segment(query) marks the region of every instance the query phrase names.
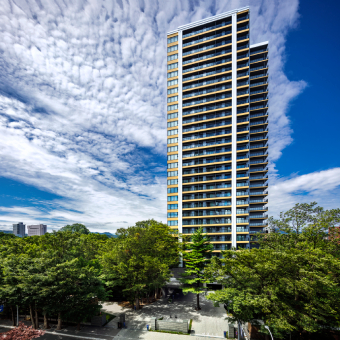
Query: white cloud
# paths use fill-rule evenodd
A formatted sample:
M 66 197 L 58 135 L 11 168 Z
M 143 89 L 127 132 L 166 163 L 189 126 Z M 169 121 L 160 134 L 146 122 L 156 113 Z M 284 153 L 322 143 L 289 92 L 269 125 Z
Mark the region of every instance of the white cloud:
M 26 209 L 20 207 L 2 208 L 2 225 L 25 219 L 27 223 L 46 222 L 50 225 L 61 226 L 68 222 L 79 221 L 99 229 L 125 226 L 139 220 L 153 217 L 160 220 L 166 221 L 166 183 L 165 172 L 166 126 L 165 96 L 166 90 L 166 32 L 184 24 L 246 5 L 248 1 L 193 1 L 185 0 L 163 1 L 145 0 L 142 5 L 139 1 L 88 0 L 74 2 L 10 0 L 2 3 L 0 10 L 0 170 L 2 175 L 56 194 L 65 198 Z M 292 140 L 287 113 L 290 103 L 305 87 L 305 82 L 290 82 L 283 72 L 287 32 L 298 23 L 298 0 L 288 1 L 257 0 L 251 2 L 252 43 L 270 39 L 271 112 L 270 125 L 272 163 L 279 158 L 282 151 Z

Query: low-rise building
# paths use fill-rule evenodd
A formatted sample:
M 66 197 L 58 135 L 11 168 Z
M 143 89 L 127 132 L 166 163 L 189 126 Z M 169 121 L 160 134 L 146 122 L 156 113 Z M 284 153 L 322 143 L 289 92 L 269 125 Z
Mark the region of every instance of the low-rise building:
M 44 235 L 47 231 L 47 225 L 40 224 L 38 225 L 31 225 L 27 226 L 28 236 L 40 236 Z

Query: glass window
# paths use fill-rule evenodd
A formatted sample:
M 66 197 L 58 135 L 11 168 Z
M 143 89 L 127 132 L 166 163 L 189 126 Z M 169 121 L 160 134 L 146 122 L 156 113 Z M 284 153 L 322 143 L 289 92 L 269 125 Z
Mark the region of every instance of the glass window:
M 168 196 L 167 199 L 169 201 L 178 201 L 178 196 Z
M 178 79 L 175 79 L 167 82 L 167 86 L 171 86 L 179 84 L 178 83 Z
M 170 78 L 178 76 L 178 71 L 172 71 L 174 72 L 170 72 L 167 74 L 167 78 Z
M 170 138 L 167 140 L 167 144 L 179 143 L 178 142 L 178 138 L 177 137 L 175 138 Z
M 168 169 L 177 168 L 178 168 L 178 163 L 177 162 L 175 163 L 169 163 L 167 167 Z
M 174 179 L 170 180 L 167 180 L 167 185 L 174 185 L 178 184 L 178 179 Z
M 178 151 L 178 146 L 171 146 L 173 147 L 168 147 L 167 150 L 167 152 L 173 152 Z
M 167 133 L 168 136 L 174 135 L 178 134 L 178 130 L 176 129 L 172 130 L 168 130 Z
M 174 54 L 172 55 L 171 55 L 167 57 L 167 61 L 170 61 L 178 59 L 178 54 Z
M 178 154 L 173 154 L 175 155 L 171 155 L 167 156 L 167 160 L 174 160 L 178 159 Z
M 168 210 L 174 210 L 178 209 L 178 204 L 168 204 Z
M 178 112 L 176 112 L 174 113 L 168 114 L 167 117 L 168 121 L 170 119 L 178 118 Z
M 176 104 L 168 106 L 167 111 L 170 111 L 178 109 L 178 104 Z
M 178 41 L 178 35 L 177 35 L 175 36 L 174 36 L 170 38 L 168 38 L 168 44 Z
M 167 173 L 167 177 L 173 177 L 178 176 L 178 171 L 168 171 Z
M 168 218 L 173 218 L 178 217 L 178 212 L 172 212 L 167 214 Z
M 175 51 L 179 50 L 178 49 L 178 45 L 176 45 L 168 47 L 167 52 L 169 53 Z
M 167 189 L 168 193 L 177 193 L 178 192 L 178 188 L 177 187 L 175 188 L 169 188 Z
M 167 100 L 168 103 L 178 101 L 178 96 L 172 96 L 174 97 L 169 97 Z
M 178 88 L 176 87 L 177 88 L 168 89 L 167 92 L 168 95 L 176 93 L 178 93 Z
M 178 121 L 174 121 L 172 122 L 168 122 L 167 125 L 168 128 L 178 126 Z
M 177 226 L 178 225 L 178 221 L 177 220 L 175 221 L 168 221 L 168 226 Z
M 178 68 L 178 63 L 172 63 L 174 64 L 169 64 L 167 67 L 168 71 L 169 70 L 173 69 Z

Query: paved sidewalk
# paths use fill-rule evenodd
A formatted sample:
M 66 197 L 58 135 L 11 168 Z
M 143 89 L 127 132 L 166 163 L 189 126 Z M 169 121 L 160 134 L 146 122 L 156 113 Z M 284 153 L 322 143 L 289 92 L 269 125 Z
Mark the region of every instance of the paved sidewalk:
M 189 293 L 190 294 L 175 298 L 174 303 L 169 304 L 166 299 L 161 299 L 154 303 L 144 306 L 141 310 L 135 311 L 130 308 L 123 308 L 112 302 L 102 303 L 103 306 L 102 311 L 116 315 L 123 312 L 126 314 L 126 325 L 128 330 L 146 330 L 146 325 L 150 323 L 151 317 L 163 318 L 165 319 L 177 316 L 178 319 L 193 319 L 192 329 L 196 335 L 216 336 L 223 337 L 223 332 L 228 330 L 228 322 L 225 320 L 226 316 L 225 310 L 222 306 L 218 307 L 214 307 L 212 302 L 207 300 L 202 296 L 200 296 L 201 311 L 195 311 L 196 299 L 196 295 Z M 115 327 L 117 320 L 113 319 L 106 327 Z M 166 333 L 158 333 L 162 335 Z

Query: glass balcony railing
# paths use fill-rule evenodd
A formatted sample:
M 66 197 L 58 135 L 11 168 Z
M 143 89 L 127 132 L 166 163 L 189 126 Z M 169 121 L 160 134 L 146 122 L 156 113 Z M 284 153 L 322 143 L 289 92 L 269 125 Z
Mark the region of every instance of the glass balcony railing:
M 183 116 L 195 113 L 204 112 L 214 110 L 231 106 L 231 101 L 229 101 L 222 103 L 218 103 L 198 108 L 193 109 L 183 110 Z
M 268 176 L 252 176 L 248 179 L 253 180 L 259 179 L 263 180 L 267 180 L 268 178 Z M 263 168 L 259 168 L 258 170 L 257 168 L 256 171 L 263 171 Z M 253 170 L 256 170 L 254 169 L 252 169 L 252 171 L 253 173 Z
M 184 99 L 201 95 L 206 94 L 213 92 L 224 91 L 222 90 L 230 89 L 231 87 L 231 85 L 225 84 L 220 86 L 215 86 L 211 88 L 205 89 L 207 88 L 197 91 L 193 91 L 184 95 L 183 94 L 183 99 Z
M 248 88 L 247 90 L 239 91 L 237 92 L 237 96 L 239 96 L 244 95 L 249 93 L 249 92 Z
M 241 18 L 241 16 L 237 18 L 237 22 L 239 22 L 245 20 L 249 18 L 249 15 L 245 15 L 247 16 L 242 16 Z
M 260 82 L 252 83 L 251 82 L 250 87 L 254 87 L 259 85 L 268 84 L 268 82 L 266 81 L 262 81 Z
M 269 131 L 265 128 L 262 128 L 258 129 L 250 130 L 250 133 L 267 132 Z
M 220 157 L 222 158 L 210 159 L 201 159 L 193 161 L 185 162 L 183 162 L 183 167 L 187 166 L 198 165 L 207 164 L 211 163 L 224 162 L 231 161 L 231 157 Z
M 183 65 L 184 65 L 195 62 L 202 60 L 203 60 L 215 57 L 221 55 L 226 54 L 231 52 L 231 49 L 221 49 L 223 50 L 213 53 L 207 54 L 203 56 L 188 59 L 184 61 L 183 60 Z
M 202 168 L 196 168 L 182 171 L 184 175 L 188 175 L 202 173 L 206 173 L 219 171 L 230 170 L 231 168 L 231 166 L 228 166 L 224 165 L 224 166 L 215 167 L 211 168 L 206 168 L 205 170 Z
M 204 46 L 204 47 L 193 49 L 189 51 L 183 53 L 183 57 L 188 55 L 196 53 L 207 50 L 221 46 L 227 45 L 231 43 L 231 39 L 227 39 L 229 40 L 223 40 L 219 42 L 217 42 L 213 44 Z
M 244 49 L 249 48 L 249 45 L 248 44 L 246 45 L 239 46 L 238 45 L 237 50 L 240 50 Z
M 247 26 L 238 27 L 237 30 L 237 32 L 244 30 L 249 28 L 249 25 L 245 25 Z
M 252 55 L 263 52 L 267 51 L 267 48 L 262 48 L 264 49 L 260 49 L 255 51 L 251 51 L 250 54 L 251 55 Z
M 250 63 L 254 63 L 260 61 L 267 60 L 267 56 L 263 56 L 265 57 L 262 57 L 250 60 Z
M 251 104 L 252 102 L 256 102 L 266 100 L 268 100 L 268 97 L 264 96 L 263 97 L 253 98 L 255 99 L 250 99 Z
M 196 39 L 189 42 L 183 44 L 183 47 L 185 47 L 199 43 L 206 42 L 204 41 L 209 41 L 213 39 L 215 39 L 219 37 L 231 34 L 231 30 L 226 30 L 228 31 L 222 31 L 222 32 L 207 36 L 200 39 Z
M 237 78 L 244 77 L 244 76 L 248 76 L 249 74 L 249 72 L 241 72 L 243 73 L 238 73 L 237 76 Z
M 250 188 L 255 187 L 267 187 L 268 185 L 268 183 L 261 183 L 257 184 L 250 184 L 249 186 Z
M 197 79 L 208 76 L 221 73 L 226 72 L 231 70 L 231 67 L 223 67 L 221 68 L 213 71 L 201 73 L 199 74 L 186 77 L 183 77 L 183 82 L 188 81 L 193 79 Z
M 231 184 L 229 184 L 223 183 L 225 184 L 211 185 L 193 186 L 187 186 L 183 188 L 183 192 L 192 191 L 209 190 L 217 189 L 230 188 L 231 186 Z M 189 216 L 188 214 L 187 216 Z
M 249 38 L 249 37 L 248 33 L 247 35 L 239 36 L 237 37 L 237 41 L 239 41 L 244 40 Z
M 218 145 L 228 143 L 232 142 L 231 141 L 230 139 L 225 140 L 221 139 L 223 140 L 209 141 L 203 141 L 200 143 L 194 143 L 190 145 L 183 145 L 183 149 L 189 149 L 202 147 L 209 146 Z
M 247 63 L 239 64 L 237 65 L 237 69 L 243 68 L 249 66 L 249 65 L 248 61 Z
M 255 152 L 257 153 L 252 153 L 251 152 L 250 157 L 259 156 L 268 156 L 268 153 L 266 152 Z
M 265 65 L 260 65 L 262 66 L 254 67 L 250 68 L 251 73 L 253 71 L 254 71 L 267 68 L 269 66 Z
M 261 160 L 253 161 L 254 160 L 250 161 L 250 164 L 254 164 L 267 163 L 267 160 Z
M 231 21 L 227 21 L 219 24 L 217 24 L 203 28 L 203 29 L 193 31 L 184 35 L 183 34 L 183 38 L 185 38 L 198 34 L 206 32 L 211 30 L 216 29 L 220 27 L 226 26 L 231 24 Z
M 226 125 L 230 125 L 231 123 L 232 122 L 228 122 L 220 121 L 222 122 L 218 122 L 209 124 L 204 124 L 201 126 L 193 126 L 189 128 L 183 128 L 183 132 L 198 131 L 198 130 L 207 129 L 215 127 L 225 126 Z
M 253 191 L 255 192 L 250 192 L 250 196 L 254 196 L 266 194 L 266 192 L 264 191 Z
M 259 140 L 267 139 L 267 136 L 261 136 L 257 137 L 254 137 L 250 138 L 250 141 L 254 141 Z
M 238 55 L 237 60 L 249 57 L 249 54 L 247 53 L 243 54 Z
M 220 94 L 216 95 L 212 96 L 214 97 L 208 96 L 203 98 L 199 100 L 197 100 L 187 101 L 183 103 L 183 107 L 185 107 L 199 104 L 204 103 L 205 103 L 222 99 L 227 99 L 231 98 L 231 94 Z
M 268 170 L 268 168 L 266 165 L 265 167 L 257 168 L 253 168 L 249 171 L 251 172 L 266 171 Z
M 251 76 L 250 75 L 250 79 L 254 79 L 268 76 L 268 73 L 261 73 L 263 74 L 259 74 Z
M 201 121 L 224 117 L 231 116 L 231 111 L 222 111 L 214 113 L 207 115 L 201 115 L 189 118 L 187 118 L 183 119 L 183 124 L 187 124 L 193 122 Z
M 231 74 L 230 76 L 224 76 L 218 77 L 214 79 L 205 80 L 203 81 L 199 81 L 199 82 L 188 85 L 183 86 L 183 90 L 184 90 L 197 87 L 203 86 L 220 82 L 228 80 L 232 78 Z
M 204 133 L 202 133 L 195 135 L 184 137 L 183 136 L 183 141 L 199 139 L 204 138 L 213 137 L 217 136 L 231 133 L 231 129 L 226 129 L 219 131 L 215 131 Z
M 252 113 L 250 116 L 250 118 L 253 118 L 263 116 L 268 116 L 268 112 L 262 113 L 264 112 L 259 112 L 261 113 Z
M 221 64 L 226 63 L 232 60 L 231 58 L 225 58 L 216 62 L 206 63 L 205 64 L 194 67 L 193 67 L 183 70 L 183 74 L 189 72 L 196 70 L 198 70 L 209 67 Z
M 263 93 L 269 91 L 266 89 L 259 89 L 261 90 L 251 91 L 250 94 L 251 96 L 256 94 L 259 93 Z
M 250 207 L 249 209 L 250 211 L 263 210 L 268 210 L 268 207 Z

